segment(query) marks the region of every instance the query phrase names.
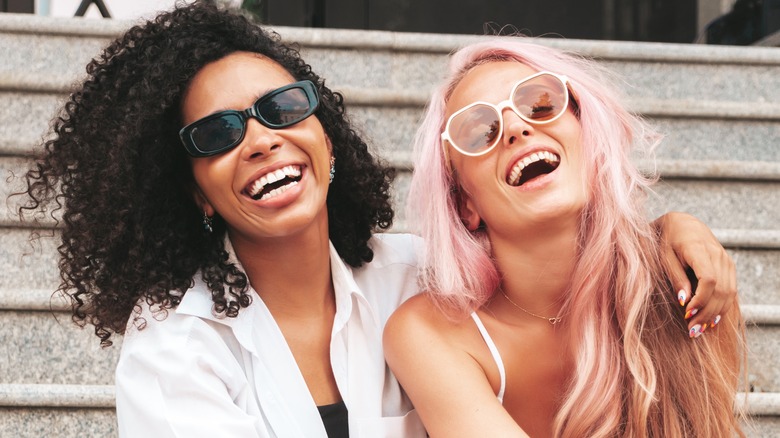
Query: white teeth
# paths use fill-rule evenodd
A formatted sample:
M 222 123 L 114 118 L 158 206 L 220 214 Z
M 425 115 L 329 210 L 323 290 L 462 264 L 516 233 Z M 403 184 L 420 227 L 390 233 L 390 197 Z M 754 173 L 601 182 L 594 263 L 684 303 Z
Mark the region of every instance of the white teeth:
M 298 167 L 292 166 L 287 166 L 280 170 L 282 170 L 286 176 L 291 177 L 297 177 L 301 175 L 300 170 Z
M 299 177 L 301 174 L 301 170 L 299 166 L 295 165 L 289 165 L 268 173 L 255 180 L 246 191 L 249 196 L 255 196 L 259 193 L 269 184 L 274 183 L 287 177 Z M 274 190 L 264 195 L 261 199 L 267 198 L 272 194 L 276 195 L 297 184 L 296 181 Z
M 533 163 L 543 160 L 550 164 L 557 163 L 561 160 L 558 155 L 548 151 L 540 151 L 532 154 L 517 162 L 510 172 L 507 182 L 511 185 L 515 186 L 518 184 L 524 168 Z
M 259 199 L 263 200 L 268 199 L 274 197 L 283 193 L 289 189 L 297 185 L 299 183 L 296 181 L 294 181 L 290 183 L 275 189 L 264 195 Z

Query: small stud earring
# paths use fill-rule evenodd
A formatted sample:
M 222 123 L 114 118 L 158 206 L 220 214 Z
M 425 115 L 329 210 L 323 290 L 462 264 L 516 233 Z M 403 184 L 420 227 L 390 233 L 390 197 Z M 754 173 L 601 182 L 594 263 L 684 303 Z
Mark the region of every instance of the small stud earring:
M 202 221 L 204 229 L 206 232 L 211 233 L 213 232 L 213 226 L 212 228 L 213 222 L 213 218 L 208 216 L 206 212 L 204 211 L 203 215 L 203 219 Z
M 335 177 L 335 158 L 333 155 L 330 159 L 330 168 L 329 183 L 332 183 Z

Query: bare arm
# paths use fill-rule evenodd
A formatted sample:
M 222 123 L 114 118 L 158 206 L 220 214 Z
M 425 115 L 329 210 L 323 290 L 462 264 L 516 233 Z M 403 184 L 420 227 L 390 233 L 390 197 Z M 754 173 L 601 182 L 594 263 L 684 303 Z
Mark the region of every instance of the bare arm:
M 452 324 L 433 305 L 427 296 L 422 295 L 410 299 L 393 314 L 387 323 L 384 334 L 384 345 L 387 362 L 410 397 L 431 437 L 445 437 L 449 438 L 493 436 L 508 437 L 528 437 L 499 402 L 482 368 L 475 359 L 460 347 L 458 342 L 453 342 Z
M 686 305 L 686 313 L 689 329 L 697 325 L 711 327 L 717 316 L 726 314 L 737 297 L 736 271 L 734 263 L 723 247 L 705 224 L 694 217 L 685 213 L 671 212 L 660 217 L 653 223 L 660 230 L 661 240 L 662 256 L 673 285 L 676 291 L 682 291 L 681 302 Z M 696 289 L 692 291 L 692 286 L 686 274 L 688 268 L 692 269 L 697 281 Z

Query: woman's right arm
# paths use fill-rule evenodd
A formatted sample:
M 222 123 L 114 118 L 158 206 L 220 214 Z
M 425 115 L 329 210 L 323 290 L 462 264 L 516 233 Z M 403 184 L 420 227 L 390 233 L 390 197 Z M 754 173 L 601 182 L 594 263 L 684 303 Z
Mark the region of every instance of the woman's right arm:
M 430 436 L 451 438 L 492 436 L 509 437 L 527 437 L 499 402 L 480 364 L 459 345 L 452 332 L 454 325 L 436 307 L 427 295 L 419 295 L 405 302 L 388 320 L 384 333 L 384 347 L 387 362 L 416 408 Z
M 140 331 L 134 330 L 126 335 L 116 374 L 117 417 L 120 437 L 211 437 L 222 436 L 261 437 L 263 425 L 259 416 L 251 416 L 239 405 L 248 395 L 244 375 L 225 343 L 205 322 L 191 316 L 190 327 L 175 321 L 148 321 L 147 327 Z M 164 326 L 176 326 L 173 334 Z M 171 312 L 168 318 L 178 318 Z

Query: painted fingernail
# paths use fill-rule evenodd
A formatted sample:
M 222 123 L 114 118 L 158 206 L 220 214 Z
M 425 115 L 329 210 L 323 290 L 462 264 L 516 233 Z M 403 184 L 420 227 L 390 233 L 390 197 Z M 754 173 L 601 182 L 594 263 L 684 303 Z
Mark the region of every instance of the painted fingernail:
M 683 289 L 681 289 L 677 294 L 678 301 L 681 306 L 684 306 L 687 298 L 687 292 Z
M 684 319 L 690 319 L 690 318 L 698 313 L 698 309 L 696 308 L 691 308 L 693 309 L 688 309 L 685 314 Z
M 721 319 L 721 315 L 716 315 L 716 316 L 712 322 L 710 327 L 713 328 L 715 328 L 720 321 Z
M 689 337 L 692 338 L 697 338 L 701 336 L 703 334 L 702 327 L 700 324 L 695 324 L 689 331 Z
M 701 333 L 703 334 L 707 329 L 710 326 L 708 325 L 710 324 L 706 323 L 702 325 Z

